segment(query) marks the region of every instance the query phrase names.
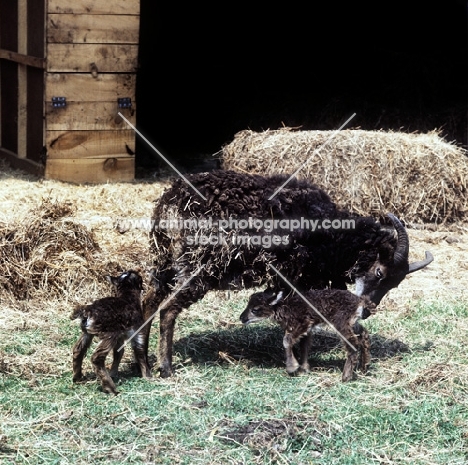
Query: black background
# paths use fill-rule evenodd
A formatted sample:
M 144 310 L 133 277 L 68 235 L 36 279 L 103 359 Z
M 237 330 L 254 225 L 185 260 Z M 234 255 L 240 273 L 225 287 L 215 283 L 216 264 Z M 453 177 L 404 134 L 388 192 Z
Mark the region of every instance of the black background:
M 137 82 L 137 126 L 163 153 L 180 167 L 190 169 L 198 158 L 216 152 L 240 130 L 249 128 L 254 130 L 275 129 L 283 125 L 326 130 L 337 129 L 353 112 L 358 113 L 347 128 L 410 130 L 426 131 L 441 127 L 445 138 L 467 146 L 467 51 L 467 1 L 451 0 L 429 2 L 411 1 L 272 3 L 169 3 L 141 0 L 140 65 Z M 152 168 L 158 165 L 158 157 L 140 141 L 137 145 L 137 163 L 139 167 Z

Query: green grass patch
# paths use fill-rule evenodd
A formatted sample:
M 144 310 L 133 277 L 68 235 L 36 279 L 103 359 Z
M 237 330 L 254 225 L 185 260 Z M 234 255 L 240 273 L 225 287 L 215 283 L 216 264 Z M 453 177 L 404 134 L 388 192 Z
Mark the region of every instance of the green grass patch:
M 468 363 L 465 352 L 453 348 L 466 346 L 468 317 L 466 305 L 451 306 L 420 303 L 406 315 L 381 314 L 364 322 L 371 333 L 373 359 L 370 373 L 346 384 L 340 382 L 344 356 L 339 340 L 332 332 L 317 332 L 310 357 L 312 371 L 308 376 L 288 377 L 284 368 L 281 330 L 269 323 L 242 327 L 237 320 L 245 302 L 242 297 L 224 301 L 218 297 L 205 299 L 180 317 L 176 331 L 175 354 L 176 376 L 165 380 L 158 378 L 147 380 L 136 377 L 131 368 L 131 355 L 125 355 L 117 385 L 120 396 L 107 396 L 100 391 L 88 359 L 85 365 L 86 382 L 74 385 L 71 380 L 71 348 L 80 330 L 64 318 L 58 318 L 45 328 L 4 333 L 0 369 L 0 464 L 102 463 L 111 464 L 198 464 L 347 464 L 466 464 L 468 460 Z M 151 350 L 153 361 L 157 342 L 156 322 L 152 331 Z

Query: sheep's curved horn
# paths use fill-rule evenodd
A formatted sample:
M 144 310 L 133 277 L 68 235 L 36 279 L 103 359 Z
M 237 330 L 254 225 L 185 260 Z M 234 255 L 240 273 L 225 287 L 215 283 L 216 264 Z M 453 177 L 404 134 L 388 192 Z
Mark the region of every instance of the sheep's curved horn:
M 391 220 L 397 233 L 397 245 L 394 254 L 394 262 L 396 266 L 404 262 L 407 263 L 408 259 L 409 251 L 409 239 L 405 228 L 398 218 L 394 215 L 390 213 L 386 214 Z
M 423 260 L 414 262 L 409 265 L 409 270 L 407 274 L 417 271 L 425 267 L 433 261 L 434 259 L 433 255 L 428 251 L 426 251 L 425 254 L 425 259 Z

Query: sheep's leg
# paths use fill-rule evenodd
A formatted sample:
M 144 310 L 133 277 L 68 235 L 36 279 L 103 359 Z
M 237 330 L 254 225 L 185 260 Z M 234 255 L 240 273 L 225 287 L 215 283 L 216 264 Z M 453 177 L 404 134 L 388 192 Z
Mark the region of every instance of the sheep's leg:
M 140 368 L 142 377 L 147 378 L 151 378 L 151 372 L 145 351 L 145 343 L 143 334 L 139 333 L 131 340 L 131 342 L 135 358 Z
M 295 373 L 299 369 L 299 364 L 295 357 L 293 353 L 293 348 L 296 341 L 294 337 L 293 337 L 291 333 L 286 332 L 283 339 L 283 345 L 285 349 L 286 355 L 286 369 L 287 373 L 291 375 Z
M 346 331 L 341 331 L 341 333 L 346 339 L 350 343 L 354 346 L 354 349 L 345 343 L 345 349 L 347 354 L 347 358 L 344 367 L 342 377 L 343 382 L 349 381 L 353 379 L 354 370 L 357 364 L 358 355 L 360 348 L 360 342 L 359 337 L 354 334 L 350 328 Z
M 151 288 L 148 293 L 146 297 L 144 298 L 142 307 L 143 307 L 144 320 L 147 321 L 151 318 L 152 319 L 157 311 L 159 305 L 162 300 L 162 296 L 158 294 L 155 289 Z M 143 344 L 146 356 L 148 356 L 148 352 L 149 340 L 151 328 L 151 321 L 149 321 L 142 330 L 142 335 L 144 339 L 144 343 Z
M 312 335 L 311 331 L 308 331 L 305 337 L 300 340 L 300 360 L 299 373 L 309 373 L 310 367 L 308 361 L 308 357 L 310 348 L 312 341 Z
M 97 376 L 100 379 L 103 391 L 106 393 L 112 393 L 117 396 L 118 392 L 116 387 L 105 366 L 105 360 L 109 352 L 114 348 L 118 341 L 110 336 L 106 337 L 103 337 L 97 347 L 91 359 Z
M 160 310 L 160 328 L 159 351 L 160 360 L 159 364 L 160 376 L 163 378 L 167 378 L 173 374 L 172 360 L 173 338 L 176 318 L 182 309 L 176 306 L 171 306 L 171 307 Z
M 366 374 L 369 364 L 370 366 L 370 361 L 371 357 L 370 352 L 370 340 L 368 331 L 364 327 L 358 323 L 356 323 L 353 329 L 355 333 L 359 338 L 360 350 L 359 366 L 361 371 Z
M 73 382 L 75 383 L 83 378 L 82 369 L 82 363 L 87 351 L 90 346 L 94 336 L 85 332 L 83 332 L 79 339 L 73 348 Z

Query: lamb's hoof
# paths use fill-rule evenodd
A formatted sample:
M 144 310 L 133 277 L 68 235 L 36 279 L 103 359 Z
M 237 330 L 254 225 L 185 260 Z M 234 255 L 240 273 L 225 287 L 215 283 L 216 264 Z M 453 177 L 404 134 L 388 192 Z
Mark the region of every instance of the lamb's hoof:
M 342 382 L 348 382 L 353 380 L 354 378 L 354 377 L 353 373 L 345 374 L 343 372 L 342 378 Z
M 112 394 L 116 396 L 120 393 L 113 387 L 109 386 L 104 387 L 103 385 L 102 389 L 104 393 L 108 394 Z
M 363 375 L 365 375 L 368 371 L 369 366 L 367 365 L 366 365 L 362 367 L 361 366 L 360 370 Z
M 74 375 L 73 378 L 73 383 L 77 383 L 83 380 L 84 378 L 82 374 L 80 373 L 81 374 Z

